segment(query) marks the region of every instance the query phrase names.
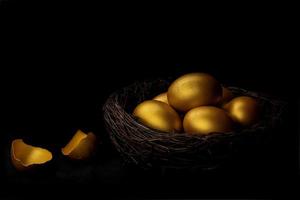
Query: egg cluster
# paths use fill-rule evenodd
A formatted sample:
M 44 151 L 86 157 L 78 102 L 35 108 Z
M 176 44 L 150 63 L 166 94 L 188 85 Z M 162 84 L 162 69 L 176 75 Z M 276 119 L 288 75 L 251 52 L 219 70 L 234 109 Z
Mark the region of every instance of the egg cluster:
M 244 127 L 250 126 L 258 122 L 259 116 L 259 104 L 255 98 L 247 96 L 241 96 L 235 97 L 231 91 L 227 88 L 222 86 L 213 76 L 205 73 L 191 73 L 182 76 L 173 81 L 166 92 L 158 95 L 151 100 L 147 100 L 141 103 L 134 109 L 133 114 L 137 119 L 140 122 L 150 128 L 164 132 L 175 133 L 186 132 L 184 133 L 192 134 L 207 135 L 211 133 L 221 133 L 233 131 L 236 125 Z

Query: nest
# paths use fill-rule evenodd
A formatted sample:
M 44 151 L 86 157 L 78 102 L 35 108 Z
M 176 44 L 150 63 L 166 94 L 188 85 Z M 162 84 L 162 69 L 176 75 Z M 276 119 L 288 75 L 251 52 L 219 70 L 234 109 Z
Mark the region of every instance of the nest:
M 193 168 L 210 169 L 216 167 L 230 156 L 236 144 L 245 141 L 258 141 L 267 136 L 268 130 L 271 130 L 282 121 L 282 114 L 285 107 L 284 103 L 262 94 L 235 87 L 228 87 L 235 95 L 239 96 L 243 95 L 255 97 L 262 107 L 262 116 L 259 123 L 249 128 L 241 128 L 231 132 L 219 134 L 220 133 L 213 133 L 205 136 L 182 133 L 167 133 L 158 131 L 147 127 L 136 120 L 132 113 L 135 107 L 144 100 L 151 99 L 158 94 L 167 91 L 170 81 L 166 80 L 150 80 L 152 81 L 137 82 L 110 95 L 103 108 L 105 124 L 113 144 L 120 153 L 126 162 L 134 163 L 144 168 L 158 167 L 161 168 Z

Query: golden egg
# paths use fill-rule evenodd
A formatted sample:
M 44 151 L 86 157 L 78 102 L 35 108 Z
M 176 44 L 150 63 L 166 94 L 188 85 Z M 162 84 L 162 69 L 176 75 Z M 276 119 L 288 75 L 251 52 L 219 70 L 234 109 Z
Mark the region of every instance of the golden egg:
M 27 144 L 21 139 L 14 139 L 11 145 L 11 157 L 12 163 L 17 170 L 24 170 L 29 169 L 34 166 L 43 164 L 51 160 L 52 158 L 52 153 L 49 151 L 45 149 L 39 147 L 35 147 Z
M 195 108 L 194 108 L 187 112 L 184 118 L 183 125 L 185 132 L 194 134 L 207 135 L 214 132 L 222 133 L 231 131 L 232 129 L 232 120 L 224 110 L 216 107 L 210 106 L 203 106 Z
M 134 116 L 137 117 L 140 122 L 149 127 L 158 130 L 165 132 L 178 132 L 181 130 L 182 124 L 180 117 L 174 109 L 165 103 L 159 101 L 153 100 L 147 100 L 138 105 L 135 109 L 133 113 Z
M 169 104 L 167 94 L 167 92 L 163 92 L 165 93 L 162 93 L 153 98 L 153 100 L 155 100 L 163 102 Z
M 227 88 L 226 87 L 222 87 L 222 98 L 221 103 L 223 104 L 229 102 L 234 96 L 232 92 Z
M 90 132 L 87 134 L 80 130 L 78 130 L 69 142 L 62 150 L 63 155 L 67 156 L 72 159 L 79 160 L 83 160 L 89 158 L 93 153 L 95 149 L 96 145 L 96 136 L 91 132 Z
M 192 73 L 181 76 L 172 83 L 168 89 L 168 98 L 169 104 L 177 110 L 185 112 L 191 109 L 199 106 L 210 105 L 215 105 L 221 100 L 222 96 L 222 87 L 216 79 L 210 75 L 205 73 Z
M 244 126 L 248 126 L 252 125 L 258 121 L 259 115 L 259 106 L 257 100 L 251 97 L 246 96 L 242 96 L 240 97 L 236 97 L 226 104 L 225 104 L 223 108 L 228 111 L 229 114 L 234 121 Z

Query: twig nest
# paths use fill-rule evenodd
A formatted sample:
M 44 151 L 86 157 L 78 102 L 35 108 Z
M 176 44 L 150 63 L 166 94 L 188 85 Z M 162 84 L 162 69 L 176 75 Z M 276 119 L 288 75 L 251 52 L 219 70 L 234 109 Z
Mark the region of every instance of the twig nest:
M 95 137 L 94 133 L 90 132 L 87 134 L 80 130 L 78 130 L 69 142 L 63 149 L 62 147 L 62 154 L 72 159 L 77 160 L 84 160 L 90 158 L 93 153 L 95 149 L 96 145 L 96 135 Z
M 147 81 L 137 82 L 113 93 L 107 100 L 103 107 L 105 124 L 113 144 L 120 153 L 126 162 L 136 164 L 144 168 L 149 168 L 176 169 L 193 169 L 197 168 L 204 169 L 212 169 L 223 163 L 234 152 L 231 150 L 238 150 L 240 147 L 239 143 L 244 144 L 244 140 L 250 138 L 249 142 L 254 142 L 263 138 L 267 135 L 268 131 L 278 125 L 282 118 L 285 107 L 285 103 L 269 97 L 269 96 L 235 87 L 229 87 L 229 90 L 236 96 L 250 96 L 255 98 L 261 106 L 262 110 L 260 119 L 256 126 L 252 126 L 241 128 L 225 133 L 204 135 L 184 133 L 183 131 L 178 133 L 166 134 L 164 132 L 150 128 L 136 120 L 136 118 L 132 116 L 132 112 L 135 106 L 148 99 L 152 99 L 156 95 L 166 91 L 170 85 L 170 81 L 158 79 Z M 227 113 L 225 110 L 222 114 Z
M 39 147 L 35 147 L 27 144 L 21 139 L 14 139 L 11 145 L 11 157 L 12 163 L 17 170 L 26 170 L 31 168 L 36 165 L 41 165 L 52 160 L 52 153 L 49 151 L 45 149 Z

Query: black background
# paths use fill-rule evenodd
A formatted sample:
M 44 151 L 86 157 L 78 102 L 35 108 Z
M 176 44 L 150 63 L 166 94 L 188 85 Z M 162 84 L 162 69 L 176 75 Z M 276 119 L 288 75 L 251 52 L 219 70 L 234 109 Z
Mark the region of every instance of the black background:
M 272 13 L 262 9 L 248 11 L 243 7 L 233 12 L 218 6 L 210 7 L 210 13 L 202 7 L 179 7 L 155 5 L 106 5 L 99 3 L 80 3 L 65 4 L 54 2 L 44 3 L 34 2 L 3 1 L 1 7 L 1 46 L 3 50 L 1 54 L 1 147 L 1 183 L 3 196 L 21 196 L 37 198 L 66 196 L 108 198 L 224 198 L 232 197 L 239 198 L 249 197 L 270 198 L 282 195 L 292 195 L 298 183 L 299 174 L 298 161 L 298 134 L 297 127 L 299 106 L 298 81 L 295 65 L 292 61 L 293 53 L 289 26 L 280 11 Z M 103 125 L 101 107 L 110 93 L 135 81 L 151 78 L 176 76 L 197 70 L 210 73 L 223 83 L 270 94 L 289 103 L 284 127 L 274 132 L 274 136 L 271 143 L 257 150 L 253 150 L 233 161 L 230 165 L 215 171 L 195 174 L 161 173 L 157 171 L 144 171 L 132 166 L 123 166 L 121 160 L 111 145 Z M 56 158 L 44 170 L 31 174 L 17 173 L 10 164 L 9 157 L 10 141 L 15 138 L 23 138 L 26 142 L 50 149 Z M 97 134 L 102 143 L 94 160 L 84 163 L 71 163 L 60 155 L 60 150 L 72 136 L 77 128 L 92 130 Z

